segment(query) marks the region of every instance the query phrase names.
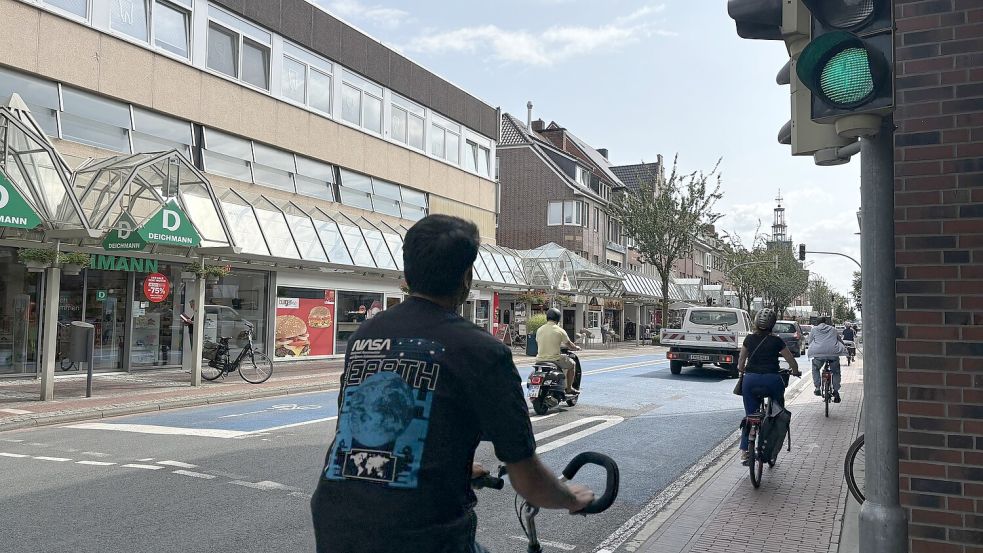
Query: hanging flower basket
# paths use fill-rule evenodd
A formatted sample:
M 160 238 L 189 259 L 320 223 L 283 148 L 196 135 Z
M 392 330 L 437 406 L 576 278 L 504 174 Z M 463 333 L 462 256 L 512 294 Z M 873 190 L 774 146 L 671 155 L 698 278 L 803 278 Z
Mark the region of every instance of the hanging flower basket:
M 205 279 L 206 283 L 213 284 L 218 283 L 221 278 L 229 274 L 232 271 L 227 267 L 223 266 L 205 265 L 199 263 L 195 263 L 188 266 L 185 272 L 181 273 L 183 279 L 186 273 L 191 275 L 195 278 L 201 278 Z
M 72 276 L 80 274 L 81 270 L 89 265 L 90 261 L 90 255 L 83 253 L 74 252 L 68 253 L 59 254 L 58 261 L 61 265 L 62 273 L 66 275 Z
M 18 250 L 18 258 L 20 262 L 24 264 L 29 272 L 40 272 L 49 267 L 57 260 L 58 254 L 54 250 L 46 248 L 24 248 Z

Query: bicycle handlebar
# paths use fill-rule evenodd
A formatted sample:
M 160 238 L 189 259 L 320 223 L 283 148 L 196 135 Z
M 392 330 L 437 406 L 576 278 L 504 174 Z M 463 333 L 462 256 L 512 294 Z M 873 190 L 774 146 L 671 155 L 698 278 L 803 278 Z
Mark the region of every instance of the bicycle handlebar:
M 474 489 L 489 488 L 499 490 L 503 489 L 504 485 L 504 479 L 488 475 L 484 475 L 479 477 L 471 479 L 471 484 Z
M 578 513 L 583 514 L 594 514 L 603 512 L 611 506 L 617 497 L 620 483 L 620 474 L 618 466 L 614 460 L 607 456 L 596 452 L 582 452 L 572 459 L 562 472 L 564 478 L 569 481 L 573 479 L 582 467 L 588 464 L 593 464 L 603 467 L 606 472 L 606 483 L 604 492 L 599 498 L 595 498 L 588 506 Z

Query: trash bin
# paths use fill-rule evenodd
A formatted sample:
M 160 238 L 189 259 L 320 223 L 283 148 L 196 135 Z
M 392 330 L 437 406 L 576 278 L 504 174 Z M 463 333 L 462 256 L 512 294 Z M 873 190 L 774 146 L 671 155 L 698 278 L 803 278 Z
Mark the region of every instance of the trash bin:
M 70 326 L 69 347 L 69 357 L 72 362 L 77 363 L 86 363 L 87 369 L 86 397 L 91 397 L 95 329 L 94 325 L 81 321 L 73 321 Z

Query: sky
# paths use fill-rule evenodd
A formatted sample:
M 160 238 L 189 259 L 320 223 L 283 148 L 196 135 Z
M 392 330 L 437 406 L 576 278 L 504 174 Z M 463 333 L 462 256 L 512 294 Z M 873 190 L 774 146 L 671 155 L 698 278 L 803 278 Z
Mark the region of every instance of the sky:
M 739 234 L 748 244 L 760 222 L 763 231 L 770 232 L 776 198 L 781 190 L 790 234 L 795 243 L 805 243 L 808 250 L 842 252 L 859 260 L 860 250 L 856 213 L 860 202 L 860 158 L 838 167 L 816 167 L 811 156 L 791 157 L 789 147 L 777 143 L 777 132 L 789 117 L 789 89 L 775 83 L 775 75 L 789 58 L 782 42 L 739 39 L 724 0 L 499 0 L 492 2 L 469 0 L 316 0 L 329 11 L 491 105 L 526 120 L 526 101 L 534 102 L 533 117 L 557 122 L 596 148 L 608 148 L 613 164 L 652 162 L 661 153 L 669 166 L 677 154 L 680 171 L 711 170 L 719 158 L 723 196 L 717 207 L 724 216 L 717 224 L 718 230 Z M 842 293 L 849 293 L 854 263 L 836 256 L 809 255 L 806 265 Z

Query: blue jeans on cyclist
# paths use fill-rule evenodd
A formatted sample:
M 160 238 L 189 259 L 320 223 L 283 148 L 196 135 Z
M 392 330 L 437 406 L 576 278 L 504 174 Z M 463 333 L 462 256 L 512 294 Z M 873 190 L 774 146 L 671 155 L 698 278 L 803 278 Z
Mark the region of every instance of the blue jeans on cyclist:
M 749 415 L 758 411 L 762 397 L 769 397 L 780 405 L 784 407 L 785 380 L 777 373 L 762 374 L 746 372 L 743 379 L 742 392 L 746 415 Z M 745 452 L 748 448 L 748 439 L 747 428 L 741 434 L 740 449 Z
M 819 390 L 821 385 L 821 370 L 826 361 L 830 361 L 830 370 L 832 374 L 832 389 L 834 393 L 839 393 L 841 382 L 841 370 L 840 357 L 824 356 L 822 357 L 814 357 L 812 360 L 812 371 L 813 379 L 816 390 Z

